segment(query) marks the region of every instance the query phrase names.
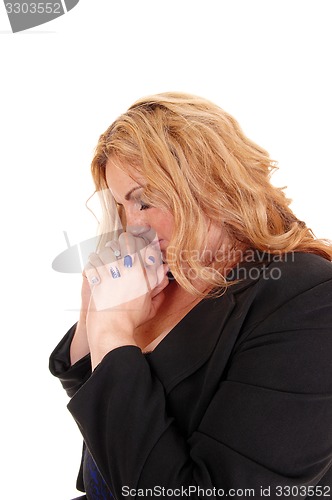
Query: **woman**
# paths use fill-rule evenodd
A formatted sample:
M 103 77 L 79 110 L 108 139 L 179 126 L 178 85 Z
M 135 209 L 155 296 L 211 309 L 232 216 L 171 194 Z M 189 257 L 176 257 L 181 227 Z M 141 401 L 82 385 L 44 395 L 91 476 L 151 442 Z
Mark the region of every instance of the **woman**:
M 83 278 L 81 315 L 77 324 L 73 326 L 51 355 L 50 369 L 59 378 L 71 399 L 68 406 L 84 438 L 83 458 L 77 486 L 89 500 L 134 497 L 153 498 L 243 496 L 281 498 L 330 496 L 332 492 L 332 247 L 328 242 L 315 239 L 309 228 L 293 214 L 284 193 L 269 182 L 275 167 L 267 153 L 244 135 L 236 121 L 217 106 L 201 98 L 184 94 L 166 93 L 139 100 L 101 135 L 91 167 L 96 188 L 102 195 L 105 219 L 99 250 L 90 256 Z M 118 229 L 115 205 L 124 229 L 118 239 L 111 235 Z

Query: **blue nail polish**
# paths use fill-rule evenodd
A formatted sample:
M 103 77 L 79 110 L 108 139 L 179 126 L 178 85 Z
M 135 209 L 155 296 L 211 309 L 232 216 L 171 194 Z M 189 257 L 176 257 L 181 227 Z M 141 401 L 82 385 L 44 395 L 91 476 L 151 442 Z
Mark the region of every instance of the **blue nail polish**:
M 111 267 L 110 270 L 111 274 L 114 280 L 115 279 L 121 277 L 121 275 L 118 268 L 116 266 L 115 268 Z
M 132 263 L 132 257 L 130 255 L 126 255 L 124 258 L 124 266 L 127 268 L 131 268 L 133 264 Z
M 153 263 L 155 263 L 155 258 L 153 256 L 149 256 L 148 259 L 149 260 Z

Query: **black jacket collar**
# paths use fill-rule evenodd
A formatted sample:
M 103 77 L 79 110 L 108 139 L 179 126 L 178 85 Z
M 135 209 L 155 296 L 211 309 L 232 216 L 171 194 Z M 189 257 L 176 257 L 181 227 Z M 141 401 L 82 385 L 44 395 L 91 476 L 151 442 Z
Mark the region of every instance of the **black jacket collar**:
M 253 289 L 268 264 L 265 259 L 257 261 L 243 263 L 236 268 L 230 279 L 239 279 L 239 282 L 229 287 L 223 295 L 217 298 L 207 298 L 198 303 L 173 329 L 157 346 L 154 351 L 146 355 L 150 365 L 163 384 L 167 393 L 181 381 L 200 368 L 208 359 L 218 343 L 222 345 L 221 353 L 225 364 L 234 345 L 240 328 L 255 295 Z

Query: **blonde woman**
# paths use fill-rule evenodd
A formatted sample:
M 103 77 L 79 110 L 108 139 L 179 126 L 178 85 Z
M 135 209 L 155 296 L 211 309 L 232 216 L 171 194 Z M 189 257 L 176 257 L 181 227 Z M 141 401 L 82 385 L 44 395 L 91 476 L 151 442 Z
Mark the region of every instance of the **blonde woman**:
M 99 249 L 91 255 L 84 274 L 80 317 L 51 355 L 50 367 L 71 397 L 68 407 L 78 425 L 84 440 L 84 453 L 76 487 L 90 500 L 116 498 L 236 497 L 272 498 L 319 497 L 332 495 L 332 248 L 329 242 L 316 239 L 310 229 L 293 214 L 283 191 L 269 183 L 275 166 L 266 151 L 249 140 L 232 117 L 210 101 L 181 93 L 166 93 L 141 99 L 120 116 L 99 139 L 91 168 L 97 191 L 101 194 L 105 215 Z M 124 230 L 117 232 L 119 217 Z

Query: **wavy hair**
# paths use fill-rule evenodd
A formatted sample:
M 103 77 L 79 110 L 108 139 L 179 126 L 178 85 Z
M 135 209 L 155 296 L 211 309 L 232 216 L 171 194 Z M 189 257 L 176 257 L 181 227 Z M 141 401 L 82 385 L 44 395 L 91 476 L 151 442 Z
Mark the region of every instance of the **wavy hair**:
M 193 95 L 172 92 L 154 95 L 138 100 L 101 135 L 92 162 L 92 173 L 97 191 L 102 191 L 105 217 L 103 232 L 110 231 L 112 222 L 109 217 L 114 209 L 114 203 L 107 189 L 105 167 L 110 156 L 131 165 L 143 175 L 147 183 L 143 199 L 154 206 L 165 207 L 173 213 L 175 230 L 168 249 L 177 249 L 169 263 L 173 275 L 182 286 L 193 294 L 197 294 L 179 257 L 182 250 L 186 251 L 188 266 L 210 286 L 228 287 L 225 276 L 212 265 L 207 266 L 201 259 L 197 259 L 197 250 L 204 251 L 208 228 L 206 220 L 225 228 L 233 244 L 231 248 L 253 249 L 270 254 L 282 254 L 290 252 L 311 252 L 332 261 L 332 247 L 330 242 L 316 239 L 310 229 L 296 217 L 290 208 L 290 200 L 285 196 L 284 189 L 273 186 L 270 181 L 271 175 L 277 166 L 266 151 L 246 137 L 235 119 L 212 102 Z

